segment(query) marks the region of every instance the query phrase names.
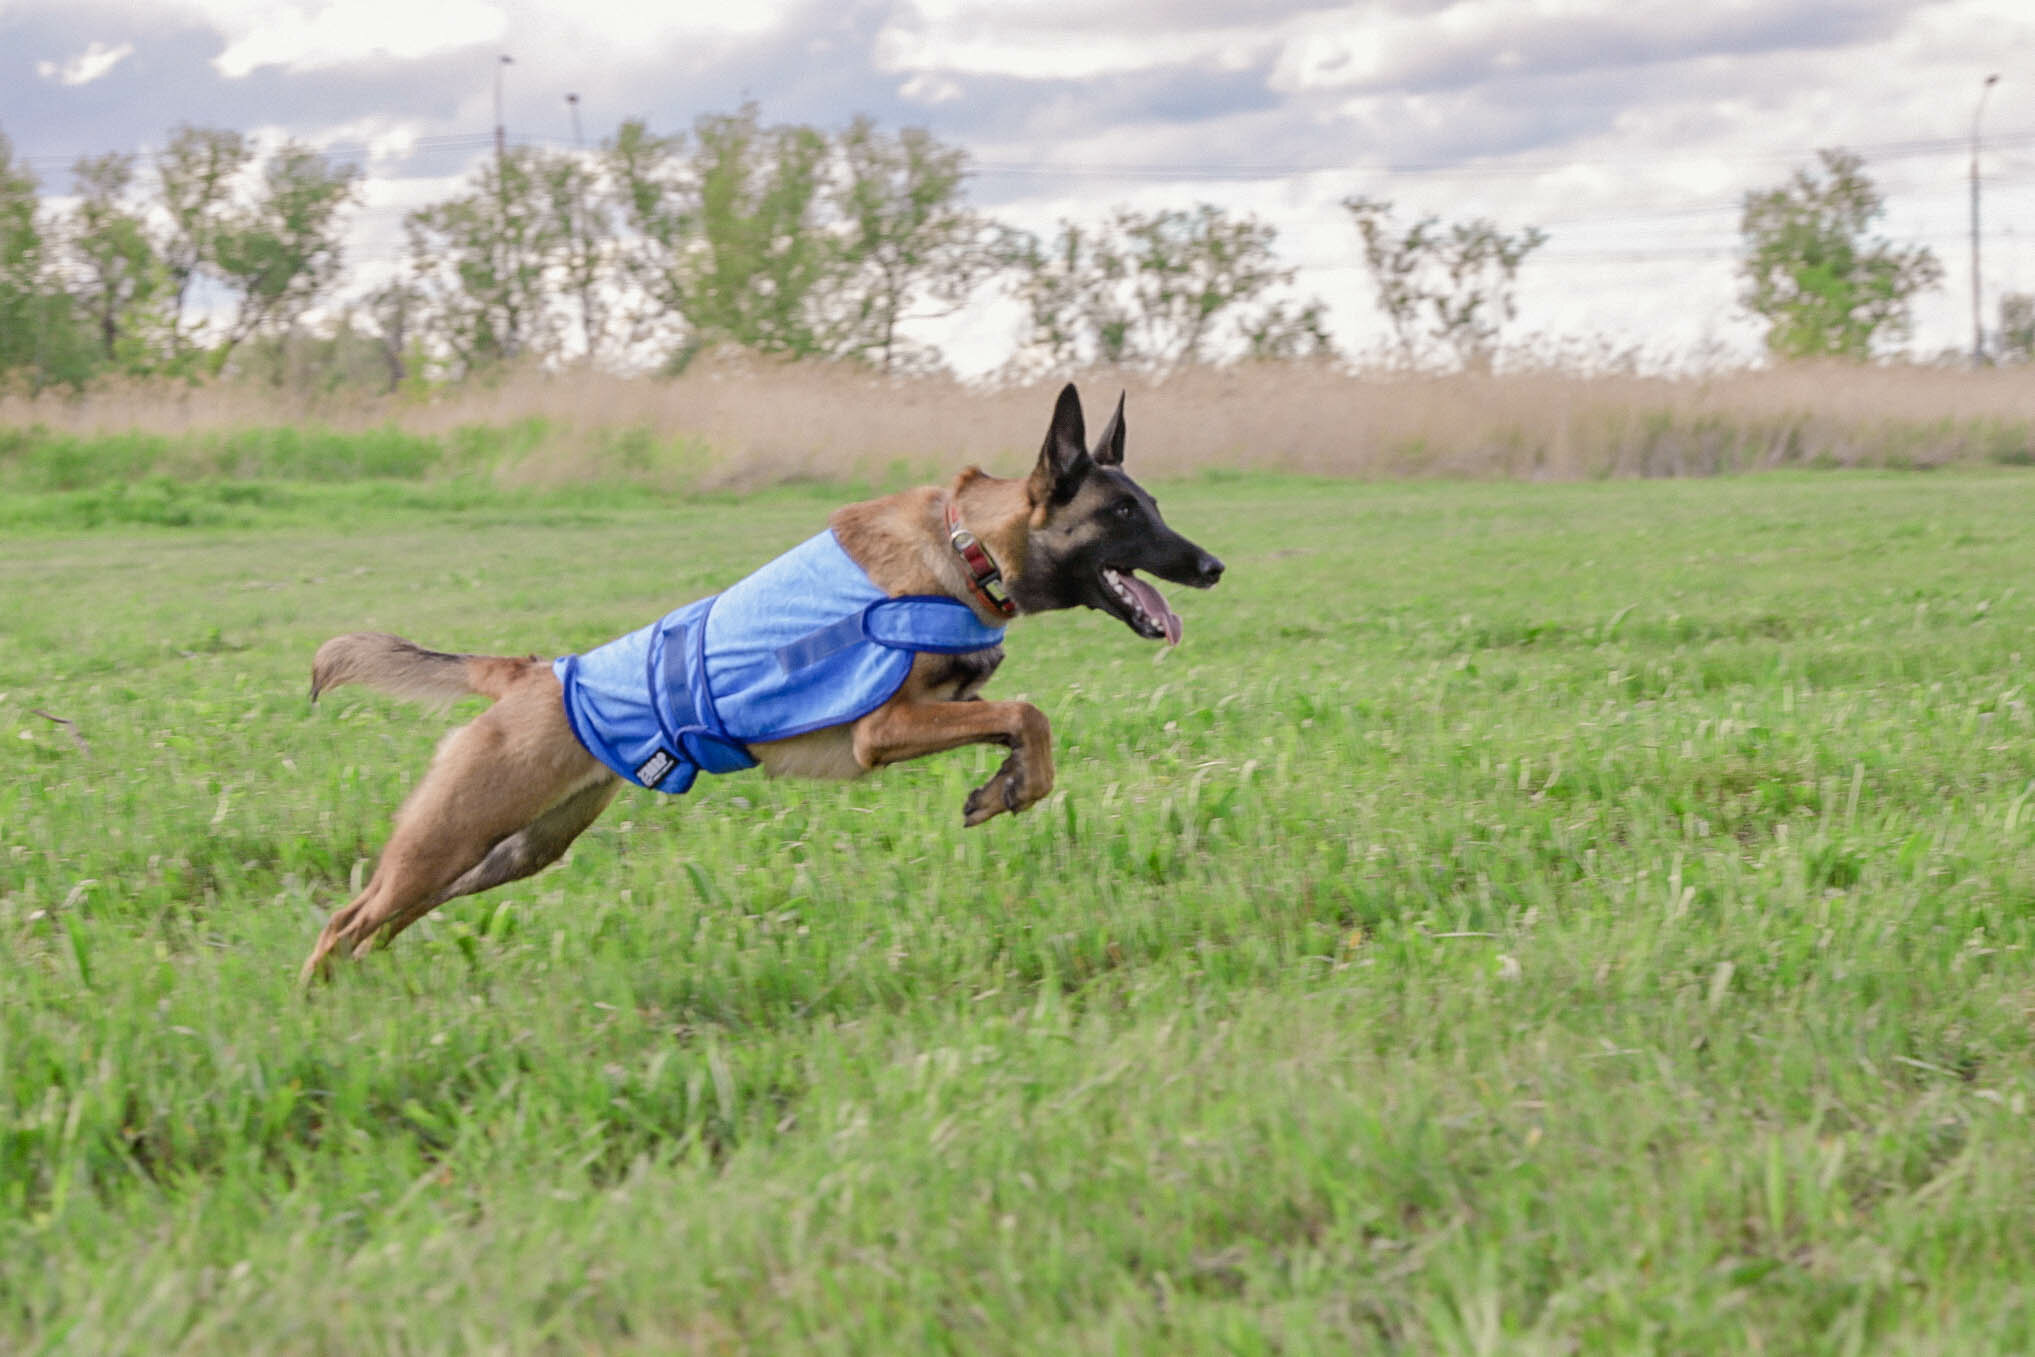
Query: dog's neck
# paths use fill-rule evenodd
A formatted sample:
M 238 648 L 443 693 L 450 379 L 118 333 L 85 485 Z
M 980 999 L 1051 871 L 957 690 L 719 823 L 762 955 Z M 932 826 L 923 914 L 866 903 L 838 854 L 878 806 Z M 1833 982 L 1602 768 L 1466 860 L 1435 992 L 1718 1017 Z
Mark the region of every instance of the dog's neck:
M 1001 616 L 1015 616 L 1016 604 L 1006 590 L 1001 570 L 988 550 L 964 524 L 957 500 L 951 494 L 945 500 L 944 513 L 951 548 L 961 557 L 971 596 L 978 603 L 985 604 Z
M 955 504 L 962 523 L 993 557 L 1009 589 L 1022 574 L 1031 510 L 1024 481 L 991 477 L 972 467 L 960 474 L 948 489 L 928 486 L 837 509 L 828 521 L 846 551 L 880 588 L 893 595 L 941 594 L 969 604 L 987 625 L 1002 626 L 1012 620 L 974 594 L 967 567 L 953 547 L 947 522 L 947 505 Z

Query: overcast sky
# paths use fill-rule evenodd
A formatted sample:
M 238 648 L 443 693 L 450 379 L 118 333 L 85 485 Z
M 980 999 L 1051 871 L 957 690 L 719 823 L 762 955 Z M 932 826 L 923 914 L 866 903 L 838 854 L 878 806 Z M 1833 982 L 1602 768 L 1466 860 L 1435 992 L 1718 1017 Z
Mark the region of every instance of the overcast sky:
M 571 145 L 567 92 L 578 92 L 589 144 L 631 115 L 669 131 L 753 97 L 769 119 L 838 126 L 862 112 L 889 126 L 922 125 L 974 155 L 973 201 L 1009 221 L 1038 229 L 1127 202 L 1147 207 L 1213 201 L 1272 221 L 1304 292 L 1326 298 L 1343 341 L 1359 347 L 1381 333 L 1341 198 L 1357 192 L 1394 199 L 1405 210 L 1543 226 L 1552 242 L 1527 265 L 1515 335 L 1530 331 L 1680 352 L 1715 343 L 1750 352 L 1757 332 L 1736 308 L 1733 269 L 1738 200 L 1831 144 L 1860 149 L 1888 198 L 1887 235 L 1931 245 L 1947 267 L 1946 286 L 1920 307 L 1916 348 L 1969 345 L 1968 140 L 1983 77 L 2003 73 L 1984 111 L 1987 315 L 2001 289 L 2035 290 L 2035 4 L 2025 0 L 1476 0 L 1319 6 L 1268 0 L 723 0 L 712 5 L 622 0 L 0 0 L 0 127 L 54 191 L 77 154 L 155 146 L 175 122 L 228 126 L 342 148 L 371 174 L 353 246 L 364 271 L 393 262 L 405 209 L 448 192 L 487 146 L 497 56 L 506 52 L 505 117 L 513 139 Z M 1014 313 L 994 308 L 941 335 L 964 367 L 1000 359 L 1013 337 Z

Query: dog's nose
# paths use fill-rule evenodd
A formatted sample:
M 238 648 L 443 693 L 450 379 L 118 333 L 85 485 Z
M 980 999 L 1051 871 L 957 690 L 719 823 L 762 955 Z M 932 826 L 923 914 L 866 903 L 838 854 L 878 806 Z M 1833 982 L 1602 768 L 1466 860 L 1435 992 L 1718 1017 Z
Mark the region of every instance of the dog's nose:
M 1225 569 L 1224 562 L 1205 552 L 1200 555 L 1197 565 L 1199 583 L 1204 587 L 1212 586 L 1218 582 Z

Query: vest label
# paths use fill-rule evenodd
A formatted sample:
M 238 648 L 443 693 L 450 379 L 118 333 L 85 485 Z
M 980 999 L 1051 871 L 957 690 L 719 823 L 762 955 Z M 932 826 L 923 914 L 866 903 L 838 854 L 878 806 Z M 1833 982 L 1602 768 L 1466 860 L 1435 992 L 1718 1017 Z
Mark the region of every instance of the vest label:
M 654 789 L 678 764 L 678 760 L 671 753 L 659 748 L 647 759 L 635 769 L 634 777 L 641 784 Z

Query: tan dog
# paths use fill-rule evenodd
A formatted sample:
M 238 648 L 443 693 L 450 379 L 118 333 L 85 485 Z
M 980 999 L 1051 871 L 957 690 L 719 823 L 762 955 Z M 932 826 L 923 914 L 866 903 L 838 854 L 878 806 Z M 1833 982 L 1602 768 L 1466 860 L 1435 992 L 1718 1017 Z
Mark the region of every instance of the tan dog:
M 372 877 L 361 894 L 331 916 L 302 970 L 305 981 L 322 975 L 337 950 L 362 955 L 448 900 L 526 877 L 558 859 L 624 786 L 624 776 L 581 741 L 561 679 L 549 660 L 441 654 L 385 634 L 355 633 L 325 642 L 313 660 L 312 695 L 355 682 L 401 697 L 441 703 L 474 694 L 495 704 L 443 741 L 424 779 L 404 804 Z M 1061 393 L 1037 464 L 1026 479 L 1001 479 L 969 467 L 948 488 L 926 487 L 840 508 L 828 520 L 833 539 L 881 595 L 965 603 L 987 629 L 1019 615 L 1085 605 L 1113 614 L 1143 637 L 1178 642 L 1181 622 L 1138 570 L 1204 589 L 1221 578 L 1222 563 L 1166 526 L 1152 497 L 1123 472 L 1123 400 L 1092 450 L 1087 447 L 1078 395 L 1071 383 Z M 1005 745 L 1011 754 L 964 805 L 965 825 L 1028 808 L 1050 793 L 1054 779 L 1049 722 L 1034 705 L 976 697 L 1003 658 L 1000 644 L 962 653 L 913 652 L 902 684 L 880 705 L 855 719 L 784 738 L 735 746 L 771 774 L 839 779 L 976 742 Z M 655 787 L 662 764 L 629 779 Z

